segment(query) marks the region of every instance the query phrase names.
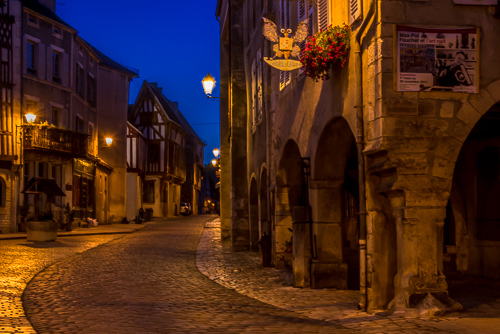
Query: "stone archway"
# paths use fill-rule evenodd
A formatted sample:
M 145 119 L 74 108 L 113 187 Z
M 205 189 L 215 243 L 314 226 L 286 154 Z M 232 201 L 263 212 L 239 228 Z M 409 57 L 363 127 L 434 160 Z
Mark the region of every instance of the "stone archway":
M 279 269 L 292 269 L 292 247 L 293 243 L 292 236 L 292 211 L 294 206 L 305 206 L 307 194 L 301 168 L 302 158 L 298 146 L 293 140 L 289 140 L 283 149 L 276 179 L 275 206 L 275 229 L 273 233 L 275 260 L 275 266 Z
M 258 251 L 258 246 L 257 242 L 259 241 L 259 211 L 258 202 L 259 204 L 258 195 L 258 188 L 256 179 L 252 176 L 250 183 L 249 206 L 249 234 L 250 250 L 254 251 Z
M 500 263 L 498 259 L 500 255 L 500 131 L 500 102 L 488 110 L 475 125 L 469 134 L 460 151 L 453 176 L 453 181 L 447 213 L 443 230 L 443 270 L 449 275 L 458 272 L 491 279 L 500 279 Z
M 313 225 L 311 277 L 312 288 L 321 288 L 330 287 L 342 289 L 350 288 L 359 290 L 359 253 L 357 207 L 358 197 L 357 154 L 354 136 L 347 121 L 343 118 L 336 118 L 325 126 L 319 139 L 314 161 L 311 188 L 313 219 Z

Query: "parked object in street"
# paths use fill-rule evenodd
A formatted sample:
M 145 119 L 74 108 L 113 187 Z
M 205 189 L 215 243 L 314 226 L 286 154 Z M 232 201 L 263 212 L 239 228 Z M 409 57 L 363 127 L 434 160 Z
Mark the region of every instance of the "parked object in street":
M 180 214 L 186 216 L 190 215 L 192 213 L 191 210 L 191 203 L 181 202 L 180 207 Z

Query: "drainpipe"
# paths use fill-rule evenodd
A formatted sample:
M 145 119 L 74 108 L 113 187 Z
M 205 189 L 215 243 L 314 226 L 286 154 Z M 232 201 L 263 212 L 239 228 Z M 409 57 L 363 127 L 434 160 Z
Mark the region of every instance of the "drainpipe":
M 355 57 L 356 103 L 355 107 L 356 119 L 356 140 L 358 164 L 359 200 L 359 219 L 360 229 L 359 234 L 360 256 L 360 288 L 361 298 L 358 307 L 362 310 L 366 311 L 367 305 L 367 263 L 366 234 L 366 209 L 365 162 L 363 154 L 364 146 L 363 95 L 363 78 L 362 67 L 361 40 L 364 33 L 370 28 L 373 21 L 372 19 L 376 19 L 377 1 L 373 0 L 369 9 L 355 36 L 353 47 Z

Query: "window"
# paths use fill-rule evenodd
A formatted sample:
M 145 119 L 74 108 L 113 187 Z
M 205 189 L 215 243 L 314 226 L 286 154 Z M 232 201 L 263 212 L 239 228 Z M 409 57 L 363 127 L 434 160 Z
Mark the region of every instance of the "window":
M 280 25 L 279 29 L 286 29 L 290 28 L 290 2 L 287 0 L 280 0 Z M 291 81 L 291 76 L 289 71 L 280 71 L 279 86 L 280 91 L 284 89 Z
M 38 17 L 36 17 L 30 14 L 27 14 L 26 18 L 28 25 L 38 28 L 39 26 L 39 21 Z
M 84 122 L 82 117 L 78 115 L 76 117 L 76 122 L 75 126 L 76 132 L 84 133 Z
M 317 17 L 318 31 L 322 30 L 326 28 L 330 25 L 329 4 L 329 0 L 319 0 L 318 3 L 317 8 L 318 6 L 317 13 Z
M 59 83 L 61 83 L 61 61 L 62 57 L 61 53 L 60 53 L 56 51 L 52 51 L 52 81 Z
M 36 67 L 36 43 L 29 41 L 27 43 L 26 50 L 26 54 L 27 58 L 26 59 L 27 69 L 27 73 L 35 75 L 37 74 Z
M 53 36 L 57 37 L 61 39 L 63 38 L 63 31 L 62 29 L 58 27 L 53 25 L 52 28 Z
M 314 16 L 314 6 L 310 3 L 312 2 L 308 1 L 300 0 L 298 6 L 298 21 L 301 22 L 305 20 L 306 19 L 308 19 L 309 24 L 308 29 L 308 36 L 312 36 L 313 34 L 313 28 L 315 23 Z M 302 51 L 306 48 L 305 47 L 307 39 L 300 43 L 301 52 Z M 305 73 L 305 71 L 303 67 L 302 66 L 299 70 L 299 74 L 301 74 Z
M 47 163 L 41 162 L 39 163 L 38 164 L 38 172 L 37 177 L 44 178 L 48 177 L 47 176 Z
M 143 202 L 146 203 L 154 203 L 155 201 L 155 181 L 153 180 L 145 180 L 143 183 Z
M 160 159 L 160 147 L 159 143 L 150 143 L 148 153 L 149 151 L 149 162 L 152 163 L 158 163 Z
M 82 66 L 78 64 L 76 66 L 76 93 L 82 97 L 84 97 L 84 71 Z
M 53 107 L 52 110 L 52 124 L 56 126 L 57 127 L 62 127 L 62 110 L 59 108 Z
M 90 105 L 95 107 L 96 105 L 96 84 L 95 79 L 92 74 L 88 74 L 87 87 L 87 100 Z

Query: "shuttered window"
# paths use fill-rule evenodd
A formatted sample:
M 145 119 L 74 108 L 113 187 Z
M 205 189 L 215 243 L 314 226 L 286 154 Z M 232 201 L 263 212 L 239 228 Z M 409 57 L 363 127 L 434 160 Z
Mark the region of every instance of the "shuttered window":
M 313 28 L 315 20 L 314 19 L 314 6 L 313 6 L 311 1 L 300 0 L 298 4 L 298 21 L 301 22 L 305 20 L 305 19 L 309 19 L 308 33 L 308 37 L 313 35 Z M 307 38 L 302 42 L 301 42 L 299 46 L 300 46 L 302 52 L 304 50 L 307 42 Z M 303 67 L 302 66 L 299 70 L 299 74 L 305 73 L 305 71 Z
M 360 9 L 361 4 L 360 0 L 350 0 L 350 17 L 351 21 L 350 22 L 351 24 L 359 18 L 360 18 L 361 12 L 361 7 Z
M 325 29 L 330 23 L 329 2 L 328 0 L 319 0 L 318 3 L 317 15 L 317 19 L 318 31 Z
M 280 25 L 279 29 L 286 29 L 290 28 L 290 2 L 287 0 L 280 0 Z M 280 91 L 284 89 L 289 83 L 290 85 L 291 79 L 290 72 L 288 71 L 280 71 L 280 76 L 279 85 Z

